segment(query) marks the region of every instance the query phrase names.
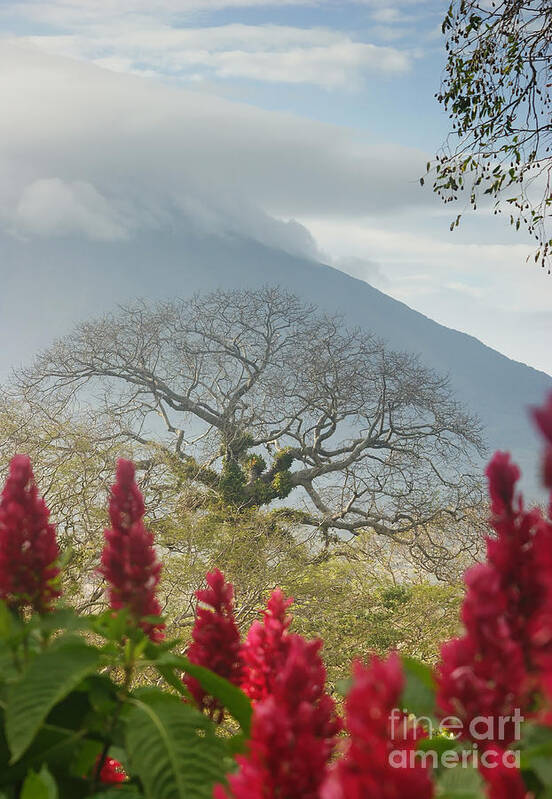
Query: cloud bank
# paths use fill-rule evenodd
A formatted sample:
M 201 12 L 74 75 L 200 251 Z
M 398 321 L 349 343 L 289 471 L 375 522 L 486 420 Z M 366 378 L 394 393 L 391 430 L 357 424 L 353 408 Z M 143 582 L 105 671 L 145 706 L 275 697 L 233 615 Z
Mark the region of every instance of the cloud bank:
M 207 233 L 239 233 L 285 249 L 316 255 L 316 246 L 308 231 L 294 220 L 302 216 L 354 216 L 372 214 L 425 202 L 415 181 L 426 155 L 412 149 L 387 145 L 371 146 L 357 140 L 351 131 L 223 100 L 219 97 L 172 88 L 130 76 L 115 74 L 88 64 L 45 55 L 39 51 L 4 41 L 0 53 L 0 97 L 10 112 L 0 118 L 0 219 L 5 227 L 21 235 L 58 235 L 79 231 L 83 236 L 107 240 L 130 236 L 136 229 L 176 224 L 181 213 Z
M 84 62 L 47 55 L 31 46 L 5 40 L 0 42 L 0 96 L 7 113 L 0 115 L 0 228 L 19 238 L 70 237 L 113 244 L 133 240 L 141 231 L 192 229 L 206 236 L 251 238 L 272 247 L 326 262 L 362 278 L 439 321 L 471 333 L 509 355 L 552 373 L 548 341 L 552 332 L 552 297 L 549 278 L 524 261 L 532 246 L 491 217 L 477 215 L 477 224 L 449 233 L 450 214 L 429 191 L 421 190 L 417 179 L 424 170 L 427 152 L 357 136 L 353 130 L 274 112 L 100 68 Z
M 318 27 L 302 28 L 271 24 L 257 25 L 233 24 L 205 27 L 175 27 L 148 18 L 136 20 L 130 28 L 127 20 L 78 28 L 76 32 L 59 35 L 28 36 L 26 41 L 51 53 L 91 61 L 118 71 L 186 79 L 241 78 L 274 83 L 309 84 L 329 89 L 351 89 L 359 86 L 365 75 L 399 76 L 409 69 L 413 58 L 412 52 L 356 40 L 346 33 Z

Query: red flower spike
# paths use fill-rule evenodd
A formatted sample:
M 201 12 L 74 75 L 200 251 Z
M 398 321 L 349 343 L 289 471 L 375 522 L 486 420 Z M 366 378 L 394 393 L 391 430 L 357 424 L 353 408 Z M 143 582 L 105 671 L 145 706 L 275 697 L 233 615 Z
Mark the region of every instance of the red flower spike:
M 504 762 L 504 750 L 497 747 L 488 748 L 485 756 L 489 765 L 488 767 L 479 766 L 479 770 L 487 784 L 487 799 L 532 799 L 533 794 L 528 792 L 525 786 L 519 769 L 512 763 Z
M 128 608 L 133 619 L 154 642 L 164 638 L 162 622 L 145 621 L 145 617 L 160 616 L 161 608 L 156 596 L 156 589 L 160 579 L 161 565 L 157 560 L 153 544 L 153 535 L 145 529 L 143 522 L 144 504 L 142 496 L 135 482 L 135 468 L 132 462 L 120 459 L 117 466 L 116 482 L 112 489 L 109 510 L 112 527 L 104 532 L 105 542 L 101 560 L 100 572 L 108 582 L 110 605 L 115 610 Z
M 515 486 L 520 472 L 507 453 L 496 453 L 487 468 L 493 515 L 491 522 L 497 537 L 487 539 L 487 563 L 473 566 L 465 575 L 467 590 L 462 609 L 462 618 L 466 631 L 463 638 L 453 640 L 444 645 L 438 672 L 438 702 L 445 715 L 458 716 L 464 724 L 463 736 L 472 737 L 469 726 L 475 717 L 484 715 L 496 719 L 494 738 L 486 743 L 506 746 L 514 740 L 515 724 L 511 721 L 500 731 L 499 717 L 513 716 L 517 707 L 522 714 L 528 711 L 531 697 L 531 674 L 536 668 L 540 654 L 535 647 L 533 625 L 546 606 L 552 572 L 543 575 L 536 548 L 537 537 L 546 534 L 542 529 L 543 521 L 537 511 L 525 512 L 519 499 L 518 508 L 514 508 Z M 552 532 L 548 527 L 547 540 Z
M 216 569 L 206 575 L 207 589 L 197 591 L 196 596 L 199 603 L 192 635 L 192 642 L 188 648 L 187 657 L 193 663 L 207 668 L 236 685 L 241 684 L 243 665 L 241 655 L 240 634 L 234 616 L 234 592 L 233 585 L 225 582 L 224 575 Z M 200 709 L 205 709 L 211 718 L 221 723 L 225 710 L 215 698 L 206 694 L 197 680 L 186 674 L 184 682 Z
M 244 673 L 242 687 L 245 693 L 254 701 L 259 701 L 268 697 L 273 691 L 275 678 L 284 664 L 288 654 L 286 640 L 289 634 L 288 630 L 292 620 L 291 616 L 286 612 L 294 600 L 290 598 L 285 598 L 283 592 L 278 588 L 273 591 L 268 601 L 266 609 L 263 613 L 263 620 L 254 622 L 250 628 L 243 646 Z
M 540 408 L 533 409 L 532 413 L 535 423 L 546 440 L 546 446 L 543 458 L 542 471 L 543 483 L 548 489 L 552 490 L 552 394 L 551 392 L 545 405 Z M 550 513 L 552 517 L 552 495 L 551 497 Z
M 50 513 L 43 500 L 39 495 L 29 457 L 17 454 L 10 462 L 9 474 L 0 499 L 0 597 L 17 610 L 27 606 L 40 613 L 51 612 L 53 600 L 61 595 L 55 583 L 60 571 L 56 564 L 59 554 L 54 525 L 48 522 Z
M 237 757 L 240 771 L 228 777 L 229 788 L 217 786 L 214 793 L 215 799 L 258 799 L 280 796 L 289 799 L 318 799 L 319 793 L 341 724 L 335 713 L 334 702 L 325 691 L 326 674 L 320 655 L 321 641 L 307 641 L 297 634 L 286 634 L 286 658 L 272 682 L 272 693 L 254 705 L 251 736 L 248 755 Z
M 511 507 L 513 502 L 515 485 L 520 477 L 520 471 L 516 464 L 512 463 L 510 459 L 510 454 L 505 452 L 496 452 L 487 467 L 485 472 L 489 482 L 489 492 L 491 500 L 491 508 L 493 513 L 498 516 L 509 510 L 511 513 Z
M 490 521 L 496 536 L 487 538 L 487 563 L 475 565 L 466 574 L 465 581 L 467 589 L 462 610 L 465 635 L 444 645 L 437 671 L 438 685 L 437 700 L 443 715 L 458 717 L 463 723 L 462 736 L 477 742 L 480 749 L 490 757 L 500 754 L 518 737 L 520 719 L 535 716 L 535 689 L 538 685 L 544 693 L 552 694 L 552 681 L 546 680 L 552 666 L 552 524 L 544 519 L 538 510 L 525 511 L 521 497 L 516 499 L 515 486 L 520 474 L 507 453 L 496 453 L 487 469 L 493 516 Z M 505 767 L 501 758 L 497 767 L 480 769 L 488 784 L 488 799 L 523 799 L 527 794 L 516 768 Z M 476 717 L 486 717 L 492 721 L 488 726 L 488 740 L 480 741 L 481 730 L 471 726 Z
M 546 438 L 548 445 L 552 446 L 552 392 L 543 407 L 532 409 L 533 419 L 544 437 Z
M 353 664 L 353 684 L 346 701 L 345 725 L 349 735 L 344 754 L 330 772 L 319 794 L 320 799 L 365 799 L 370 796 L 376 799 L 394 799 L 401 796 L 410 799 L 430 799 L 435 794 L 430 772 L 425 763 L 415 756 L 417 741 L 426 734 L 398 708 L 403 687 L 403 676 L 400 661 L 396 654 L 392 654 L 385 661 L 374 656 L 366 666 L 358 661 Z

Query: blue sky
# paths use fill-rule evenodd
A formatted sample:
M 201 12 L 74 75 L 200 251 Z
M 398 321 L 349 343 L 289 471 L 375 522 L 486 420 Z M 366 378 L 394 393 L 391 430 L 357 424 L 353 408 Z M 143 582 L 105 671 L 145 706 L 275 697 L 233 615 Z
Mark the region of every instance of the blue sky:
M 277 243 L 281 221 L 294 220 L 282 242 L 362 278 L 441 322 L 473 334 L 510 356 L 552 373 L 549 337 L 552 332 L 552 279 L 525 261 L 533 245 L 484 209 L 451 235 L 449 219 L 463 208 L 445 208 L 417 183 L 419 175 L 449 129 L 446 117 L 434 98 L 445 58 L 439 29 L 446 3 L 374 0 L 264 3 L 257 0 L 60 0 L 3 2 L 0 6 L 3 64 L 0 86 L 12 112 L 0 124 L 0 171 L 4 180 L 0 195 L 0 224 L 19 235 L 59 235 L 70 211 L 73 226 L 85 237 L 131 236 L 136 227 L 162 217 L 175 203 L 205 220 Z M 178 131 L 183 143 L 180 157 L 194 159 L 194 167 L 171 169 L 162 152 L 178 153 L 172 132 Z M 216 120 L 204 141 L 192 133 L 198 118 Z M 81 161 L 69 156 L 100 138 L 102 146 Z M 118 172 L 111 167 L 126 135 L 133 158 L 119 158 Z M 142 118 L 123 109 L 128 95 L 145 111 Z M 26 136 L 38 120 L 47 120 L 45 133 Z M 77 106 L 89 121 L 88 131 L 74 117 Z M 230 196 L 237 188 L 243 195 L 239 211 Z M 113 125 L 113 136 L 104 138 L 105 125 Z

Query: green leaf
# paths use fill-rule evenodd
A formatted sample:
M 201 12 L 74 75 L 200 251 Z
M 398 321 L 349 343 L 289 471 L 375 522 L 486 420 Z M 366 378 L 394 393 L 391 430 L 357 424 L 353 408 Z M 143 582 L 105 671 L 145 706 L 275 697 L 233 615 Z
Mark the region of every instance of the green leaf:
M 6 682 L 18 676 L 19 673 L 15 664 L 14 652 L 8 646 L 4 641 L 0 640 L 0 683 Z
M 439 758 L 446 752 L 458 749 L 461 745 L 459 741 L 445 736 L 437 735 L 430 738 L 422 738 L 418 741 L 417 750 L 424 751 L 435 752 Z
M 170 666 L 188 674 L 196 679 L 207 693 L 219 700 L 226 709 L 239 724 L 244 733 L 249 736 L 251 723 L 252 709 L 249 699 L 241 690 L 228 681 L 206 668 L 191 663 L 187 658 L 163 652 L 155 663 L 161 666 Z
M 538 777 L 545 787 L 552 787 L 552 759 L 548 756 L 534 756 L 531 760 L 531 769 Z
M 73 761 L 84 744 L 85 729 L 77 732 L 48 724 L 43 724 L 24 757 L 14 766 L 4 769 L 0 774 L 0 784 L 6 785 L 23 778 L 30 767 L 39 768 L 44 764 L 54 767 L 59 764 L 64 765 Z
M 551 788 L 552 784 L 552 730 L 547 727 L 532 723 L 524 724 L 520 746 L 521 752 L 520 762 L 522 770 L 534 772 L 545 787 Z
M 435 683 L 431 669 L 423 663 L 404 655 L 401 659 L 405 676 L 405 686 L 402 696 L 402 707 L 419 718 L 426 717 L 432 720 L 435 716 Z
M 11 686 L 6 711 L 6 734 L 12 757 L 10 762 L 15 763 L 28 748 L 51 709 L 77 686 L 83 678 L 95 670 L 99 662 L 99 651 L 79 639 L 61 640 L 51 648 L 41 653 L 34 658 L 18 682 Z
M 121 784 L 116 787 L 93 795 L 89 799 L 143 799 L 143 794 L 134 786 L 127 787 Z
M 144 688 L 137 691 L 123 712 L 130 773 L 139 777 L 149 799 L 211 799 L 214 784 L 223 782 L 226 768 L 224 763 L 227 751 L 223 740 L 216 735 L 214 725 L 206 717 L 174 695 L 164 694 L 153 688 Z
M 31 770 L 26 778 L 21 791 L 20 799 L 58 799 L 59 796 L 57 787 L 54 779 L 48 770 L 44 765 L 38 773 Z
M 465 768 L 460 766 L 445 769 L 441 772 L 441 776 L 437 784 L 437 796 L 441 799 L 484 799 L 485 793 L 483 781 L 477 769 L 471 766 Z
M 0 638 L 5 639 L 9 639 L 14 631 L 15 620 L 13 615 L 10 611 L 5 601 L 1 600 L 0 603 Z
M 181 677 L 176 673 L 172 667 L 158 664 L 157 662 L 156 667 L 159 673 L 167 683 L 170 686 L 182 696 L 189 700 L 193 703 L 193 697 L 182 681 Z

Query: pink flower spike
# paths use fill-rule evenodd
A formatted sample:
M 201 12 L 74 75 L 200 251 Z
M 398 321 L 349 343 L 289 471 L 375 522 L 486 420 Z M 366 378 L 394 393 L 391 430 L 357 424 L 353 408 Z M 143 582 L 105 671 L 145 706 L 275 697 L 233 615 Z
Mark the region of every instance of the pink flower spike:
M 552 446 L 552 393 L 550 393 L 546 402 L 542 407 L 532 409 L 532 415 L 535 422 L 540 431 L 545 438 L 549 446 Z
M 294 600 L 290 598 L 286 598 L 280 589 L 276 588 L 269 598 L 266 609 L 263 613 L 263 621 L 254 621 L 250 628 L 243 646 L 244 670 L 242 688 L 247 695 L 254 701 L 260 701 L 272 693 L 274 689 L 274 680 L 285 662 L 288 654 L 287 640 L 289 636 L 288 630 L 292 620 L 292 616 L 286 612 Z
M 353 664 L 353 684 L 346 701 L 345 725 L 349 736 L 344 755 L 330 771 L 319 795 L 321 799 L 350 799 L 406 797 L 410 799 L 431 799 L 435 793 L 428 765 L 415 756 L 418 741 L 426 734 L 400 710 L 400 698 L 404 681 L 401 664 L 397 655 L 392 653 L 385 661 L 373 656 L 367 665 L 358 661 Z
M 29 457 L 17 454 L 10 462 L 9 475 L 0 499 L 0 597 L 17 610 L 27 606 L 40 613 L 52 611 L 52 601 L 62 594 L 55 583 L 60 571 L 56 563 L 59 555 L 54 525 L 48 522 L 50 513 L 43 500 L 39 495 Z
M 286 657 L 272 682 L 272 692 L 254 705 L 251 737 L 247 755 L 237 757 L 239 771 L 228 776 L 228 789 L 218 785 L 213 795 L 218 799 L 264 799 L 268 797 L 284 797 L 288 799 L 319 799 L 319 791 L 336 743 L 336 737 L 341 729 L 341 723 L 335 712 L 335 704 L 325 690 L 326 672 L 320 656 L 322 642 L 318 640 L 308 641 L 296 634 L 287 634 L 286 639 Z
M 234 589 L 232 584 L 226 582 L 221 570 L 216 569 L 206 575 L 207 588 L 196 592 L 198 603 L 196 618 L 192 634 L 192 642 L 188 648 L 187 657 L 194 664 L 204 666 L 237 686 L 241 682 L 243 665 L 241 655 L 240 634 L 234 616 Z M 211 718 L 219 723 L 223 720 L 224 709 L 216 699 L 206 694 L 197 680 L 186 674 L 184 682 L 200 709 L 205 709 Z
M 489 747 L 484 754 L 485 762 L 489 765 L 485 767 L 480 765 L 479 770 L 487 784 L 487 799 L 532 799 L 533 794 L 528 792 L 525 786 L 520 772 L 512 761 L 514 753 L 505 751 L 499 747 Z
M 104 532 L 105 542 L 102 554 L 100 572 L 108 582 L 110 605 L 115 611 L 127 607 L 133 619 L 153 641 L 162 641 L 164 625 L 162 621 L 154 622 L 145 618 L 160 616 L 161 608 L 156 596 L 156 589 L 160 579 L 161 565 L 157 560 L 153 544 L 153 535 L 144 528 L 143 519 L 145 509 L 142 496 L 135 482 L 135 468 L 132 462 L 120 459 L 117 466 L 116 482 L 112 489 L 109 509 L 112 528 Z
M 515 486 L 520 477 L 520 470 L 511 460 L 510 454 L 506 452 L 496 452 L 487 467 L 485 472 L 489 482 L 489 492 L 491 500 L 491 507 L 494 514 L 499 516 L 506 512 L 511 512 L 514 495 Z
M 552 491 L 552 392 L 548 397 L 547 401 L 542 407 L 532 409 L 532 415 L 536 424 L 546 441 L 542 464 L 542 478 L 545 486 Z M 552 516 L 552 494 L 551 496 L 550 512 Z

